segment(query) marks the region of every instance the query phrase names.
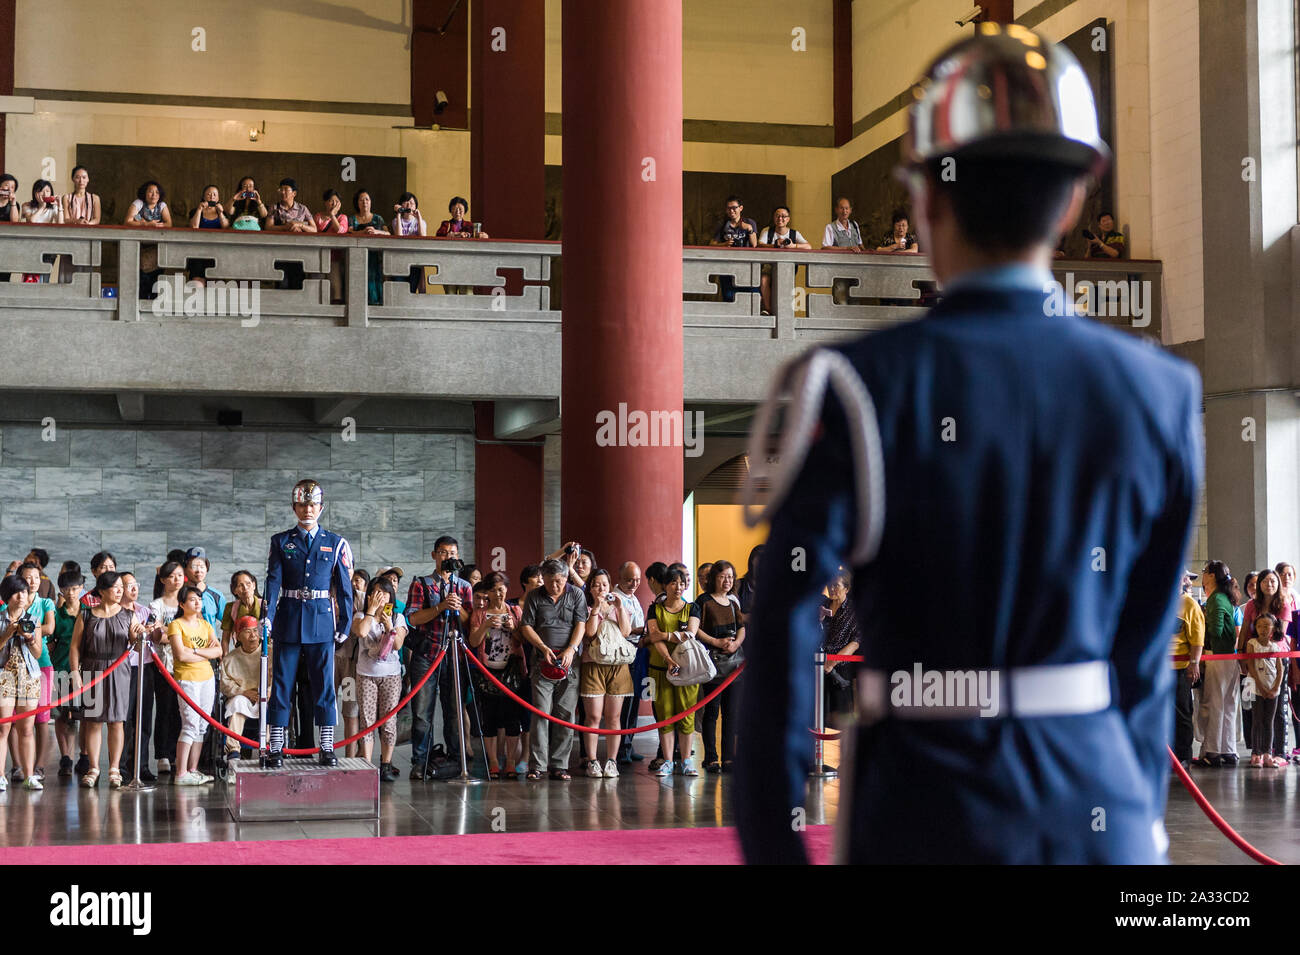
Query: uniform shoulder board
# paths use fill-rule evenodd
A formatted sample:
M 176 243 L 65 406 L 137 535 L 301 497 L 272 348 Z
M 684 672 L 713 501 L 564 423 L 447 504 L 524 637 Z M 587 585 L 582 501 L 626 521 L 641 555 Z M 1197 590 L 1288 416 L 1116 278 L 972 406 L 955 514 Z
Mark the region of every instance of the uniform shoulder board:
M 833 389 L 847 417 L 851 448 L 853 479 L 858 518 L 849 557 L 854 567 L 869 563 L 879 550 L 885 514 L 884 460 L 878 423 L 871 395 L 850 361 L 839 351 L 818 348 L 787 363 L 776 375 L 766 399 L 756 413 L 749 440 L 749 469 L 741 489 L 746 523 L 750 528 L 771 517 L 783 503 L 803 467 L 812 444 L 821 432 L 820 412 L 828 386 Z M 780 403 L 789 402 L 775 460 L 769 458 L 769 434 Z M 757 481 L 768 481 L 768 503 L 760 509 L 753 505 Z

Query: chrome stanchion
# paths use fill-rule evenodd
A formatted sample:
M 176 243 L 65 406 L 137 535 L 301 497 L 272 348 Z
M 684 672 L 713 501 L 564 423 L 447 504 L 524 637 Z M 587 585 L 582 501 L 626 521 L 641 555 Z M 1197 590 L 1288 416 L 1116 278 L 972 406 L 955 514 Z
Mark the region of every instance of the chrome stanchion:
M 826 653 L 819 649 L 814 656 L 814 721 L 817 733 L 825 734 L 824 692 Z M 814 755 L 813 768 L 809 775 L 813 778 L 833 778 L 838 776 L 837 771 L 827 769 L 824 760 L 824 741 L 819 737 L 814 737 Z
M 450 644 L 454 693 L 456 705 L 455 712 L 459 741 L 461 773 L 458 777 L 448 780 L 448 782 L 469 785 L 481 784 L 483 780 L 470 776 L 467 767 L 467 751 L 464 727 L 464 706 L 460 675 L 461 670 L 460 666 L 461 638 L 458 632 Z
M 147 630 L 140 638 L 137 648 L 137 670 L 133 773 L 133 777 L 130 782 L 120 787 L 122 791 L 141 793 L 153 791 L 155 787 L 142 782 L 140 778 L 141 740 L 144 717 L 144 673 L 147 659 L 145 654 L 151 651 L 147 644 Z

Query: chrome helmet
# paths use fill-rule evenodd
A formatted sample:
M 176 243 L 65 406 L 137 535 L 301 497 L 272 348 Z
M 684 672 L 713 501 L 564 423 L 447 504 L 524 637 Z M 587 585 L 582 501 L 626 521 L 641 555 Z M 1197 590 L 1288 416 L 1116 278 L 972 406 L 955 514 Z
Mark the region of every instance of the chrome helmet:
M 1054 162 L 1098 177 L 1110 163 L 1111 152 L 1100 136 L 1096 108 L 1089 81 L 1078 61 L 1065 47 L 1051 43 L 1029 29 L 1015 24 L 979 23 L 976 35 L 957 42 L 938 56 L 912 90 L 915 102 L 911 108 L 903 162 L 912 169 L 946 157 L 1033 159 Z
M 310 479 L 305 479 L 298 482 L 294 487 L 292 493 L 292 501 L 293 505 L 302 504 L 323 504 L 323 489 L 317 481 Z

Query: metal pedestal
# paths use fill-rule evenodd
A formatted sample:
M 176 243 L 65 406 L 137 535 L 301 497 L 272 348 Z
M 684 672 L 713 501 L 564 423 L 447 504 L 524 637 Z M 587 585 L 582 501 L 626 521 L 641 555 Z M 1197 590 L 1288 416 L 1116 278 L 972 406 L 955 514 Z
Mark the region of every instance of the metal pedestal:
M 235 771 L 225 784 L 227 807 L 236 822 L 325 819 L 373 819 L 379 816 L 379 776 L 377 767 L 361 757 L 340 758 L 338 767 L 322 767 L 314 760 L 286 758 L 284 767 L 277 769 L 262 768 L 256 759 L 241 759 L 234 764 Z

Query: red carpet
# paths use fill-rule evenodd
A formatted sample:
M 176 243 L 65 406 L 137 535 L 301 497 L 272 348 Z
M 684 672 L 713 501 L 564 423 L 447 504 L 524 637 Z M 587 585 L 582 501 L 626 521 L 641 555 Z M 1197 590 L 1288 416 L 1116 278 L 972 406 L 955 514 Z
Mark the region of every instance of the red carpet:
M 682 828 L 388 837 L 307 839 L 303 840 L 74 846 L 46 846 L 0 849 L 0 865 L 75 865 L 190 864 L 271 865 L 296 864 L 329 865 L 368 864 L 514 864 L 587 865 L 629 864 L 644 865 L 721 865 L 742 863 L 741 851 L 733 828 Z M 811 825 L 804 835 L 812 862 L 827 865 L 831 856 L 832 827 Z

